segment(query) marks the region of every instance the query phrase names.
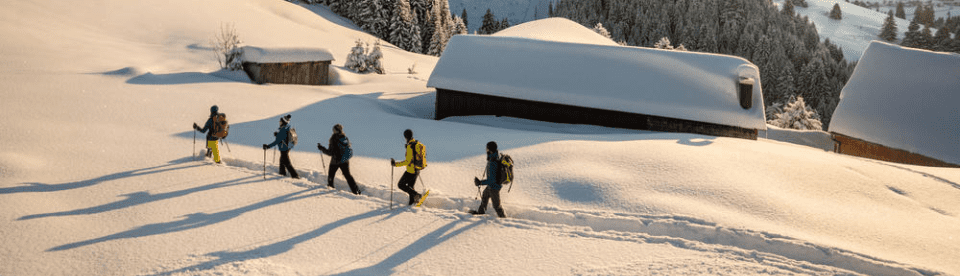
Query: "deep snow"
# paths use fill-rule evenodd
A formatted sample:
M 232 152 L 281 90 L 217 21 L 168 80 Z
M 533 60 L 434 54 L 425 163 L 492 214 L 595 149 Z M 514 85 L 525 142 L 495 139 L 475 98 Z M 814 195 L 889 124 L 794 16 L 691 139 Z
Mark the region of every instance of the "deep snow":
M 0 230 L 0 275 L 315 275 L 646 274 L 694 275 L 865 274 L 880 275 L 959 274 L 960 170 L 900 165 L 834 154 L 810 147 L 762 139 L 757 141 L 686 134 L 641 132 L 587 126 L 552 124 L 507 118 L 471 117 L 432 121 L 434 92 L 425 85 L 437 59 L 384 46 L 386 75 L 357 75 L 342 68 L 344 58 L 356 39 L 375 40 L 324 8 L 306 8 L 280 0 L 142 1 L 91 0 L 65 5 L 48 1 L 8 1 L 0 3 L 0 82 Z M 218 71 L 207 44 L 223 22 L 234 22 L 245 44 L 273 48 L 327 48 L 335 57 L 336 86 L 251 85 L 242 73 Z M 470 178 L 482 174 L 484 144 L 492 139 L 517 160 L 517 182 L 503 198 L 508 218 L 472 217 L 460 211 L 478 205 Z M 427 146 L 430 165 L 422 180 L 432 191 L 425 208 L 390 207 L 391 180 L 387 159 L 403 157 L 401 132 L 410 127 Z M 325 175 L 313 143 L 326 141 L 334 123 L 342 123 L 356 150 L 350 165 L 365 195 L 349 195 L 339 175 L 336 190 L 323 188 Z M 203 121 L 215 103 L 233 122 L 222 166 L 197 159 L 190 124 Z M 278 177 L 273 154 L 258 147 L 271 140 L 279 116 L 290 113 L 301 140 L 291 157 L 304 180 Z M 419 74 L 406 74 L 414 63 Z M 396 203 L 406 199 L 393 191 Z

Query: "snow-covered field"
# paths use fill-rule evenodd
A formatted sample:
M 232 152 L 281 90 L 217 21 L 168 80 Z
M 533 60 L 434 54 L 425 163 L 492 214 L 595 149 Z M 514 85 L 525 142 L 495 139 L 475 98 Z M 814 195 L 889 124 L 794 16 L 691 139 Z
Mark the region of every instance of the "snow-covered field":
M 355 39 L 375 40 L 323 8 L 306 8 L 280 0 L 136 1 L 96 0 L 64 4 L 53 1 L 3 1 L 0 8 L 0 193 L 0 275 L 483 275 L 651 274 L 696 275 L 868 274 L 873 275 L 960 274 L 960 170 L 894 164 L 838 155 L 820 149 L 766 139 L 757 141 L 686 134 L 641 132 L 585 126 L 542 123 L 508 118 L 478 117 L 432 120 L 435 93 L 425 85 L 437 59 L 384 47 L 386 75 L 356 75 L 340 67 Z M 333 54 L 338 86 L 252 85 L 243 74 L 219 71 L 208 44 L 222 23 L 233 23 L 246 45 L 268 48 L 325 47 Z M 508 218 L 474 217 L 460 211 L 478 205 L 471 178 L 482 173 L 485 142 L 494 140 L 517 161 L 517 182 L 503 197 Z M 403 158 L 402 131 L 409 127 L 428 148 L 429 168 L 423 172 L 423 183 L 432 190 L 424 209 L 399 206 L 406 198 L 397 190 L 391 195 L 392 177 L 387 165 L 390 158 Z M 342 123 L 356 151 L 350 168 L 365 194 L 352 196 L 339 176 L 336 190 L 326 189 L 316 142 L 326 143 L 332 124 Z M 194 158 L 192 123 L 202 123 L 214 103 L 228 115 L 233 127 L 223 150 L 225 166 Z M 259 145 L 270 142 L 280 116 L 291 113 L 302 143 L 290 155 L 303 180 L 278 177 L 272 151 L 263 151 Z M 418 74 L 406 74 L 415 63 Z

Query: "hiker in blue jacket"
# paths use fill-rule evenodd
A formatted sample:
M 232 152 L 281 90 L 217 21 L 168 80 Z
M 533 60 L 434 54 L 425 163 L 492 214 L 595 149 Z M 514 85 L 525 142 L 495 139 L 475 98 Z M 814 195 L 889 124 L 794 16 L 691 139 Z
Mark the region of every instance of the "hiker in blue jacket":
M 493 141 L 489 141 L 486 146 L 487 159 L 486 172 L 486 179 L 482 180 L 475 177 L 474 182 L 477 187 L 484 185 L 487 187 L 483 190 L 480 207 L 475 211 L 471 211 L 472 214 L 485 214 L 485 211 L 488 201 L 492 200 L 494 209 L 499 217 L 505 217 L 500 201 L 500 192 L 502 185 L 497 180 L 497 173 L 499 169 L 499 162 L 500 156 L 497 144 Z
M 288 114 L 280 119 L 280 126 L 277 132 L 274 133 L 276 138 L 274 142 L 270 144 L 264 144 L 263 147 L 264 150 L 268 149 L 274 146 L 277 146 L 281 153 L 279 169 L 279 174 L 286 177 L 286 171 L 290 171 L 290 176 L 295 179 L 300 179 L 298 174 L 292 165 L 289 156 L 289 151 L 293 149 L 294 144 L 287 141 L 291 127 L 290 127 L 289 123 L 292 116 Z
M 352 151 L 349 139 L 345 136 L 342 124 L 336 124 L 333 128 L 333 133 L 329 140 L 329 149 L 323 147 L 321 143 L 317 144 L 319 150 L 323 153 L 331 156 L 330 166 L 328 172 L 328 187 L 334 188 L 334 178 L 338 170 L 342 171 L 352 192 L 357 195 L 361 193 L 350 171 L 349 160 L 352 156 Z

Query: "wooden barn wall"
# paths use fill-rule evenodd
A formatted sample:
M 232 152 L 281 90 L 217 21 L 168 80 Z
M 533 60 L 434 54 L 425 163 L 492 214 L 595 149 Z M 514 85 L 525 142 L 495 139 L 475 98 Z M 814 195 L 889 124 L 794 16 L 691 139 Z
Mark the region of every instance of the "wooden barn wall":
M 321 61 L 319 62 L 285 63 L 243 63 L 244 69 L 253 82 L 260 84 L 268 83 L 281 84 L 321 85 L 329 85 L 329 61 Z
M 919 154 L 874 143 L 837 133 L 831 133 L 835 142 L 835 152 L 855 156 L 891 162 L 926 166 L 943 167 L 960 167 L 960 164 L 953 164 Z
M 740 138 L 757 140 L 757 130 L 688 120 L 591 108 L 559 104 L 548 103 L 477 94 L 437 88 L 436 115 L 437 120 L 453 116 L 488 115 L 504 116 L 559 123 L 596 125 L 608 127 L 666 132 L 679 132 Z

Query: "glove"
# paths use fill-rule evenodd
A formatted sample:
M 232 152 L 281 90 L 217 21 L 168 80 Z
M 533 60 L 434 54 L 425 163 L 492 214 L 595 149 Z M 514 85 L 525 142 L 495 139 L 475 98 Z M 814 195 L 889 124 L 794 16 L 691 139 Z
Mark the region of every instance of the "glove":
M 323 144 L 318 143 L 317 146 L 318 144 L 318 149 L 322 151 L 326 150 L 325 149 L 322 145 Z
M 277 136 L 278 132 L 274 132 L 273 135 L 273 136 Z
M 475 177 L 475 180 L 474 178 L 475 185 L 479 187 L 480 185 L 480 181 L 479 179 Z
M 391 166 L 396 166 L 396 162 L 395 159 L 391 158 Z
M 263 149 L 265 150 L 269 148 L 270 147 L 266 144 L 263 144 Z
M 193 127 L 194 129 L 198 131 L 202 129 L 195 123 L 194 122 Z

